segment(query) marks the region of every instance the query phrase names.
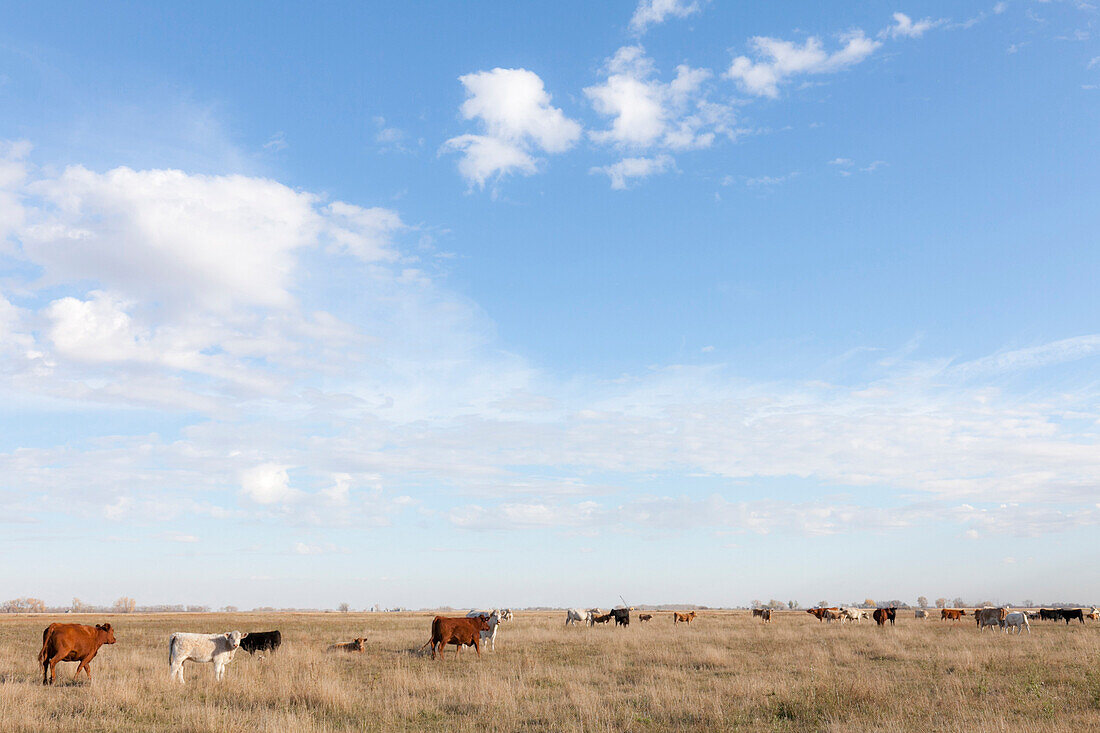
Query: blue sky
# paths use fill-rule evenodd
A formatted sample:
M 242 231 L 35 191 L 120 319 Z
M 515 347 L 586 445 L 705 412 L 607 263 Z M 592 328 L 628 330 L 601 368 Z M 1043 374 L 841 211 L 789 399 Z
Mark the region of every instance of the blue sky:
M 1100 9 L 1070 0 L 897 5 L 644 0 L 634 3 L 328 5 L 40 3 L 6 8 L 0 30 L 0 540 L 5 593 L 47 599 L 254 606 L 609 605 L 618 600 L 729 605 L 770 598 L 841 602 L 866 598 L 1083 599 L 1100 595 L 1093 538 L 1100 520 L 1100 329 L 1096 283 L 1100 268 Z M 467 577 L 446 577 L 457 553 L 471 558 Z

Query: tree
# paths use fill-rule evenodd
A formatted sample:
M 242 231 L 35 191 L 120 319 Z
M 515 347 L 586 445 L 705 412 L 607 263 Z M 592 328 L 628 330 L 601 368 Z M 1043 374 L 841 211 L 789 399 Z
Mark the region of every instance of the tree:
M 863 606 L 868 607 L 874 607 L 877 605 L 875 601 L 874 600 L 870 598 L 866 598 L 863 603 Z
M 819 600 L 818 607 L 828 607 L 828 601 L 824 600 L 820 601 Z
M 228 605 L 220 609 L 224 612 L 229 613 L 235 613 L 238 611 L 238 607 L 232 605 Z
M 115 613 L 133 613 L 136 606 L 136 602 L 133 598 L 125 597 L 121 597 L 115 601 L 113 609 Z
M 789 609 L 793 610 L 799 607 L 797 601 L 795 600 L 789 600 L 787 604 Z
M 923 609 L 927 609 L 929 605 L 927 597 L 923 596 L 918 596 L 917 602 L 919 607 Z
M 956 597 L 952 602 L 954 607 L 958 608 L 962 607 L 966 605 L 964 600 L 960 597 Z
M 346 603 L 341 603 L 338 608 L 338 609 L 341 613 L 345 613 L 345 614 L 349 612 L 349 604 L 345 602 Z
M 9 600 L 0 605 L 0 612 L 11 613 L 44 613 L 46 609 L 45 604 L 42 600 L 35 598 L 28 597 Z
M 71 607 L 72 612 L 76 613 L 80 612 L 84 609 L 85 605 L 79 598 L 74 597 L 72 600 Z
M 946 598 L 941 597 L 936 599 L 935 604 L 937 608 L 942 608 L 946 607 L 947 602 Z
M 759 600 L 755 599 L 751 601 L 751 607 L 754 609 L 760 608 L 762 604 L 763 603 Z
M 1032 599 L 1026 599 L 1023 604 L 1025 608 L 1031 608 L 1035 607 L 1035 605 Z
M 776 599 L 770 599 L 767 605 L 767 608 L 773 610 L 778 610 L 783 609 L 785 605 L 783 602 Z

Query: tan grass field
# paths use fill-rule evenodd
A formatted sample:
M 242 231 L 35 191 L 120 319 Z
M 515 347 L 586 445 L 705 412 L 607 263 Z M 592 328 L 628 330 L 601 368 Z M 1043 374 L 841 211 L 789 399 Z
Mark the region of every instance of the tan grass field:
M 896 627 L 826 625 L 801 612 L 778 613 L 770 627 L 753 620 L 747 612 L 703 612 L 692 625 L 674 624 L 666 611 L 644 626 L 635 619 L 630 628 L 563 628 L 563 613 L 521 613 L 500 628 L 496 652 L 485 651 L 480 661 L 470 648 L 455 660 L 453 646 L 441 663 L 414 651 L 429 638 L 430 614 L 247 614 L 0 617 L 0 731 L 118 731 L 141 730 L 224 731 L 463 730 L 642 731 L 646 730 L 1001 731 L 1100 730 L 1100 626 L 1034 621 L 1031 636 L 977 631 L 972 620 L 954 623 L 900 617 Z M 275 630 L 284 634 L 284 648 L 264 661 L 239 651 L 222 684 L 214 683 L 212 665 L 186 665 L 186 687 L 168 682 L 168 633 Z M 119 643 L 103 647 L 92 665 L 92 680 L 71 681 L 77 663 L 60 663 L 57 686 L 43 688 L 37 659 L 43 627 L 56 620 L 91 623 L 111 621 Z M 327 644 L 366 635 L 367 653 L 335 656 L 322 652 Z

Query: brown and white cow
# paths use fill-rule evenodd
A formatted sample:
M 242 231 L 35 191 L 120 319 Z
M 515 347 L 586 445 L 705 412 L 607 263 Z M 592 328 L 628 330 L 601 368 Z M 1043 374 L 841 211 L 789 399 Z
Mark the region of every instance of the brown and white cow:
M 456 645 L 456 657 L 459 653 L 461 646 L 473 645 L 480 658 L 480 648 L 481 632 L 490 630 L 487 620 L 484 616 L 466 617 L 448 617 L 436 616 L 433 620 L 432 624 L 430 644 L 432 648 L 432 658 L 436 659 L 437 650 L 441 659 L 446 645 L 451 644 Z
M 989 626 L 1003 627 L 1008 611 L 1004 608 L 991 608 L 990 607 L 977 609 L 973 612 L 976 620 L 976 624 L 980 631 Z
M 691 611 L 686 613 L 676 612 L 674 610 L 673 614 L 674 624 L 680 622 L 689 623 L 696 618 L 696 611 Z
M 357 638 L 352 641 L 335 643 L 326 648 L 326 652 L 341 652 L 356 653 L 365 651 L 365 638 Z
M 815 608 L 807 609 L 807 613 L 815 616 L 820 621 L 828 619 L 830 620 L 833 618 L 827 612 L 833 611 L 839 614 L 840 609 L 836 607 L 819 607 Z
M 110 623 L 92 626 L 67 623 L 52 623 L 43 632 L 43 644 L 38 659 L 43 668 L 43 684 L 52 684 L 56 677 L 56 665 L 63 661 L 76 661 L 80 663 L 74 674 L 74 680 L 82 669 L 90 680 L 90 663 L 103 644 L 115 644 L 116 640 Z

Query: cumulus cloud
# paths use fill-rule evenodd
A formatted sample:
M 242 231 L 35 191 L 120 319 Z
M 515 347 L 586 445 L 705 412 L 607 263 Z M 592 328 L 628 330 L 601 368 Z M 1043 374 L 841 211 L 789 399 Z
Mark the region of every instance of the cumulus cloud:
M 822 41 L 816 37 L 811 37 L 801 44 L 769 37 L 757 36 L 749 41 L 757 60 L 742 56 L 735 58 L 726 73 L 746 93 L 774 98 L 778 96 L 781 85 L 800 75 L 818 75 L 838 72 L 862 62 L 881 46 L 881 42 L 867 37 L 862 31 L 856 30 L 841 36 L 841 47 L 831 52 L 826 51 Z
M 676 68 L 676 76 L 667 83 L 655 78 L 654 64 L 640 45 L 621 47 L 605 66 L 606 79 L 600 84 L 589 87 L 584 90 L 597 112 L 612 118 L 610 129 L 589 133 L 595 142 L 630 148 L 663 147 L 674 151 L 709 147 L 718 135 L 734 136 L 734 112 L 730 106 L 710 101 L 705 83 L 713 76 L 709 70 L 680 65 Z
M 611 165 L 591 168 L 590 173 L 604 174 L 609 177 L 612 189 L 621 190 L 625 189 L 631 179 L 641 179 L 670 170 L 675 165 L 670 155 L 661 155 L 653 158 L 633 157 L 623 159 Z
M 630 30 L 639 35 L 646 32 L 650 26 L 661 24 L 670 17 L 679 18 L 684 18 L 700 11 L 700 3 L 695 1 L 687 2 L 683 0 L 641 0 L 630 20 Z
M 241 494 L 257 504 L 273 504 L 287 502 L 297 497 L 298 492 L 290 487 L 290 481 L 288 471 L 289 466 L 273 463 L 265 463 L 243 471 L 241 475 Z
M 463 152 L 463 157 L 459 165 L 460 171 L 467 180 L 482 187 L 489 178 L 514 173 L 530 174 L 537 170 L 534 152 L 560 153 L 572 148 L 580 137 L 581 125 L 566 117 L 562 110 L 553 106 L 541 78 L 530 70 L 495 68 L 459 77 L 468 95 L 460 108 L 463 118 L 478 121 L 484 133 L 460 135 L 447 141 L 443 149 Z

